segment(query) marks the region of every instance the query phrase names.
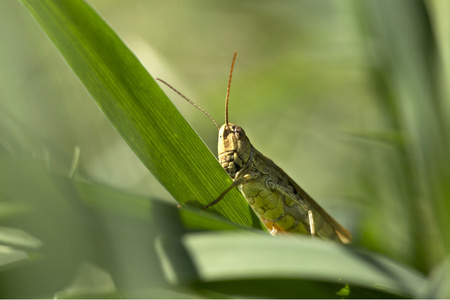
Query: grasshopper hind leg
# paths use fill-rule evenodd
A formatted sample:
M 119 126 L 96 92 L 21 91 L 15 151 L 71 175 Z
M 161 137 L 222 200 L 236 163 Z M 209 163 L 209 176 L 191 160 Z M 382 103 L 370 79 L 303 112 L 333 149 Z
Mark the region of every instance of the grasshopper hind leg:
M 316 236 L 315 229 L 313 213 L 311 209 L 308 210 L 308 215 L 310 231 L 311 236 L 314 237 Z

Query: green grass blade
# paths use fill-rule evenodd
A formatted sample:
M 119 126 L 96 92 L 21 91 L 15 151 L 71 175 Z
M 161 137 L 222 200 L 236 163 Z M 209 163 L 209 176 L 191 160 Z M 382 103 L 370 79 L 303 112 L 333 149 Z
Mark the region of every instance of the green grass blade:
M 112 124 L 144 164 L 165 187 L 179 203 L 184 204 L 191 201 L 206 204 L 213 200 L 233 182 L 222 169 L 212 154 L 164 94 L 148 72 L 114 32 L 107 25 L 87 4 L 80 0 L 70 1 L 48 0 L 39 1 L 23 0 L 22 2 L 56 46 Z M 261 228 L 261 223 L 251 211 L 240 193 L 235 190 L 229 193 L 221 203 L 211 209 L 239 224 Z
M 402 137 L 389 146 L 389 150 L 371 147 L 373 164 L 370 170 L 374 185 L 374 198 L 377 202 L 377 209 L 389 223 L 373 226 L 378 232 L 377 245 L 383 245 L 382 252 L 414 266 L 423 272 L 427 272 L 447 255 L 450 243 L 449 204 L 448 200 L 450 195 L 448 166 L 450 162 L 448 136 L 448 95 L 440 91 L 438 84 L 441 80 L 439 51 L 432 17 L 425 1 L 389 0 L 354 2 L 360 9 L 360 27 L 366 29 L 366 39 L 376 46 L 376 52 L 371 49 L 369 58 L 373 60 L 369 72 L 377 96 L 378 107 L 381 113 L 380 125 L 389 135 Z M 363 222 L 369 224 L 380 215 L 372 212 L 370 217 Z M 397 231 L 391 230 L 393 223 L 397 227 Z M 365 237 L 371 236 L 363 233 Z
M 287 298 L 321 297 L 329 298 L 338 296 L 339 290 L 348 283 L 350 288 L 350 297 L 380 297 L 383 292 L 385 297 L 420 297 L 422 288 L 426 283 L 426 278 L 414 270 L 374 253 L 363 251 L 335 243 L 307 238 L 273 238 L 250 233 L 228 232 L 208 234 L 187 235 L 184 242 L 193 259 L 198 267 L 199 275 L 202 281 L 201 286 L 212 289 L 218 288 L 222 292 L 230 294 L 242 292 L 241 296 Z M 318 288 L 319 283 L 325 283 L 322 289 Z M 301 284 L 306 280 L 315 284 Z M 235 287 L 240 284 L 245 284 L 245 288 Z M 257 285 L 259 289 L 254 289 L 253 283 Z
M 121 191 L 115 188 L 95 183 L 78 180 L 76 179 L 75 184 L 81 200 L 89 207 L 95 211 L 102 214 L 112 214 L 115 218 L 122 217 L 127 217 L 138 220 L 145 221 L 154 221 L 161 218 L 161 226 L 159 226 L 161 231 L 166 231 L 169 224 L 165 224 L 163 219 L 167 216 L 166 223 L 170 223 L 174 220 L 179 220 L 185 230 L 233 230 L 242 228 L 218 216 L 193 209 L 178 209 L 172 204 L 156 199 L 150 199 L 147 197 L 131 194 L 127 192 Z
M 0 217 L 2 224 L 0 228 L 0 269 L 1 295 L 5 298 L 32 298 L 32 295 L 44 295 L 48 298 L 71 282 L 76 270 L 86 261 L 101 266 L 111 273 L 120 286 L 120 292 L 130 297 L 147 298 L 153 295 L 153 291 L 142 293 L 136 286 L 130 287 L 123 284 L 129 280 L 137 285 L 151 289 L 163 287 L 165 281 L 155 249 L 155 241 L 164 237 L 164 241 L 171 240 L 180 243 L 180 238 L 175 234 L 193 230 L 235 230 L 237 225 L 224 222 L 220 217 L 187 209 L 182 211 L 173 204 L 125 192 L 102 184 L 70 179 L 66 176 L 48 170 L 42 163 L 22 158 L 0 155 L 0 198 L 5 208 L 12 205 L 23 207 L 14 216 Z M 196 266 L 186 264 L 187 258 L 183 265 L 183 275 L 190 278 L 196 274 Z M 172 251 L 182 252 L 183 247 L 172 247 Z M 77 288 L 68 293 L 82 293 L 81 289 Z M 49 280 L 41 274 L 46 274 L 55 279 Z M 93 285 L 91 292 L 98 292 Z M 161 291 L 162 295 L 168 291 Z

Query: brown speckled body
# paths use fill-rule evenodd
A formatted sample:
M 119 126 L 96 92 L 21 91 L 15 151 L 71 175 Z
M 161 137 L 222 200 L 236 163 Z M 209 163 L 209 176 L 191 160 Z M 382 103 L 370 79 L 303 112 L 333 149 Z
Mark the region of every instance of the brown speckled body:
M 307 234 L 315 232 L 315 236 L 347 243 L 351 242 L 351 234 L 330 216 L 302 189 L 280 168 L 272 161 L 255 149 L 251 144 L 243 129 L 236 125 L 230 123 L 222 126 L 219 133 L 219 161 L 234 181 L 238 180 L 242 182 L 240 186 L 242 192 L 249 204 L 267 227 L 274 234 L 281 232 L 293 232 Z M 314 221 L 313 231 L 310 225 L 311 217 Z M 311 216 L 307 216 L 309 211 Z

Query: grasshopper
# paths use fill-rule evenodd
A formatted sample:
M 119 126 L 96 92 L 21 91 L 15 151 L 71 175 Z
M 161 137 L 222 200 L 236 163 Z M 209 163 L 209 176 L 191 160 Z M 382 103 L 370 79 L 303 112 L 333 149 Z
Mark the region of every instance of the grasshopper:
M 228 104 L 232 75 L 237 52 L 234 52 L 228 83 L 225 108 L 225 124 L 219 127 L 213 118 L 205 111 L 164 81 L 158 78 L 157 79 L 165 84 L 194 106 L 206 114 L 215 124 L 219 130 L 218 151 L 219 162 L 233 180 L 233 184 L 228 188 L 215 200 L 202 208 L 205 209 L 216 204 L 234 187 L 238 187 L 254 211 L 260 218 L 268 230 L 274 235 L 280 232 L 307 234 L 350 244 L 352 238 L 350 232 L 338 223 L 293 180 L 279 167 L 271 160 L 254 148 L 244 130 L 237 125 L 228 122 Z

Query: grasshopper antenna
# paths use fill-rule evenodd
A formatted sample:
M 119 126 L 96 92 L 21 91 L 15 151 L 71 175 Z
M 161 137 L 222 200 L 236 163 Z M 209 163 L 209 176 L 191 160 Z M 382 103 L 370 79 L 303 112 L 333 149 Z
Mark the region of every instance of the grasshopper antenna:
M 231 84 L 232 76 L 235 60 L 236 60 L 237 52 L 235 52 L 233 58 L 232 62 L 231 67 L 228 84 L 226 96 L 225 113 L 225 123 L 227 127 L 228 125 L 228 106 L 230 90 Z
M 204 110 L 177 90 L 169 84 L 163 80 L 159 78 L 156 78 L 156 80 L 158 80 L 166 85 L 180 96 L 188 102 L 208 116 L 210 120 L 214 123 L 216 127 L 220 130 L 220 128 L 214 119 Z

